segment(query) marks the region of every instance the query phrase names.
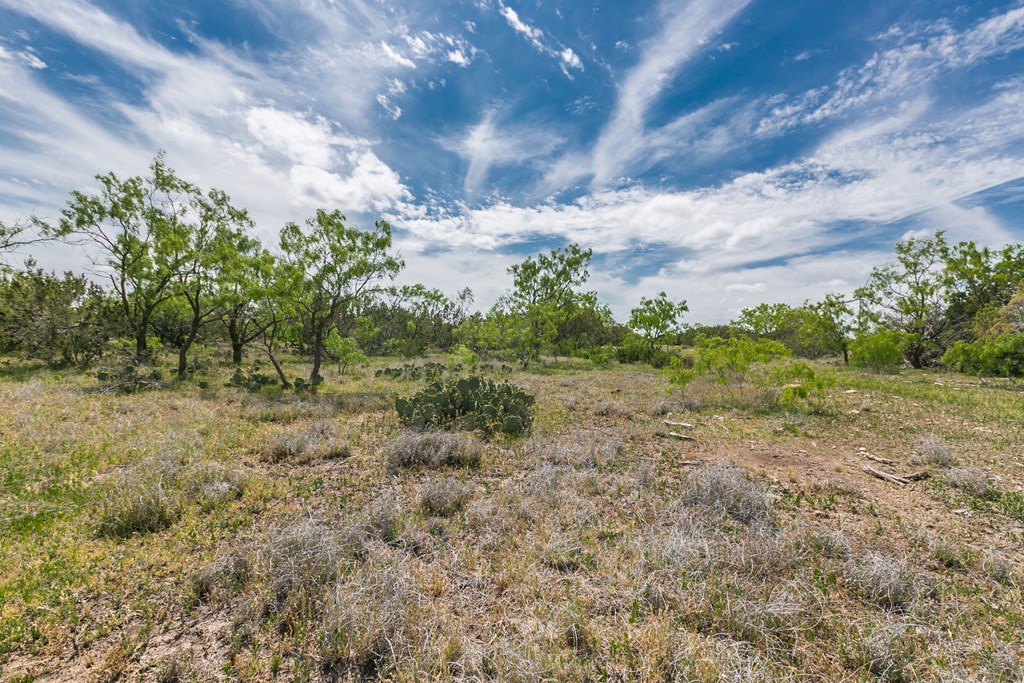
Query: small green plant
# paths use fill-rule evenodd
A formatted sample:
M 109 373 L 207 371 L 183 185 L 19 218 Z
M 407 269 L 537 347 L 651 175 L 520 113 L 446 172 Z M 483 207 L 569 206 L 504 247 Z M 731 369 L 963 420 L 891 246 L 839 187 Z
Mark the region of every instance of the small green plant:
M 406 425 L 419 430 L 430 428 L 458 428 L 470 431 L 478 431 L 488 436 L 498 432 L 513 436 L 524 435 L 530 431 L 532 420 L 530 409 L 534 401 L 533 397 L 520 388 L 508 382 L 499 383 L 480 377 L 471 377 L 445 382 L 440 380 L 432 383 L 409 399 L 397 398 L 395 404 L 399 419 Z

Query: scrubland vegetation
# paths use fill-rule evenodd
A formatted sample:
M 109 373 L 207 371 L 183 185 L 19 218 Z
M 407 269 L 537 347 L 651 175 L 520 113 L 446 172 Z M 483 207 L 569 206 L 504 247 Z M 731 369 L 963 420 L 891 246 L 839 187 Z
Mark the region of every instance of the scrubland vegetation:
M 402 265 L 383 221 L 367 232 L 349 227 L 339 212 L 320 211 L 303 226 L 287 225 L 273 255 L 248 235 L 252 222 L 224 196 L 181 181 L 157 158 L 147 179 L 101 176 L 99 195 L 74 194 L 60 224 L 2 228 L 0 245 L 42 237 L 81 240 L 112 277 L 102 287 L 83 275 L 51 275 L 31 265 L 0 280 L 0 613 L 0 681 L 679 680 L 1017 681 L 1024 678 L 1024 405 L 1019 348 L 1024 247 L 995 251 L 935 237 L 905 240 L 855 297 L 747 309 L 728 327 L 685 326 L 686 302 L 666 293 L 641 301 L 622 325 L 586 286 L 591 252 L 573 244 L 514 265 L 510 292 L 487 313 L 471 313 L 472 295 L 389 285 Z

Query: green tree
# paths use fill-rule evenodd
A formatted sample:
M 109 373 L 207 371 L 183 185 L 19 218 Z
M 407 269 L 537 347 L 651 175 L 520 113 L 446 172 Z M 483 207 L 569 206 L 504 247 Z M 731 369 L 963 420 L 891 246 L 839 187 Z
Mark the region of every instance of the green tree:
M 297 325 L 300 339 L 312 356 L 311 383 L 318 380 L 328 335 L 346 318 L 354 320 L 360 307 L 378 290 L 380 281 L 393 278 L 405 264 L 389 252 L 392 244 L 391 228 L 386 221 L 378 220 L 373 231 L 363 231 L 345 226 L 345 216 L 339 211 L 328 212 L 322 209 L 306 222 L 306 230 L 291 222 L 281 230 L 282 261 L 292 282 L 285 290 Z
M 95 176 L 101 188 L 96 195 L 74 191 L 57 226 L 50 228 L 51 233 L 82 242 L 93 248 L 94 263 L 109 281 L 121 308 L 121 313 L 129 332 L 134 339 L 137 360 L 147 359 L 147 338 L 153 311 L 175 294 L 173 284 L 189 258 L 188 245 L 195 210 L 202 193 L 197 187 L 181 179 L 167 166 L 162 153 L 151 162 L 151 176 L 121 179 L 114 173 Z
M 764 303 L 755 307 L 743 309 L 734 324 L 737 329 L 743 333 L 759 338 L 763 338 L 784 343 L 792 349 L 797 345 L 797 335 L 803 320 L 800 310 L 784 303 L 778 303 L 772 304 Z
M 947 291 L 944 260 L 949 248 L 942 231 L 931 238 L 911 238 L 898 242 L 895 247 L 897 263 L 873 270 L 865 286 L 857 290 L 857 297 L 872 306 L 886 325 L 903 334 L 905 356 L 914 368 L 920 368 L 941 354 L 943 337 L 948 321 L 945 304 Z
M 39 359 L 55 366 L 85 366 L 101 355 L 109 339 L 120 333 L 118 313 L 114 303 L 100 287 L 84 276 L 67 272 L 61 277 L 36 268 L 34 262 L 29 261 L 25 270 L 0 277 L 0 352 L 22 354 L 27 357 Z
M 949 321 L 945 342 L 970 340 L 984 333 L 995 313 L 1010 301 L 1024 281 L 1024 244 L 1010 244 L 996 251 L 987 247 L 979 248 L 972 240 L 951 246 L 944 254 L 944 284 L 946 288 L 947 314 Z
M 662 291 L 654 298 L 650 299 L 642 297 L 639 306 L 633 308 L 627 325 L 635 333 L 639 335 L 651 346 L 665 342 L 668 335 L 677 335 L 680 331 L 679 326 L 682 315 L 689 310 L 685 300 L 674 302 L 668 298 L 666 293 Z
M 836 294 L 828 294 L 822 301 L 814 303 L 806 303 L 798 310 L 800 322 L 797 334 L 802 350 L 810 355 L 842 355 L 845 363 L 849 363 L 849 344 L 854 325 L 853 311 L 842 297 Z
M 501 318 L 508 330 L 505 336 L 523 367 L 539 358 L 542 351 L 556 343 L 559 326 L 585 295 L 575 291 L 588 280 L 592 249 L 583 250 L 575 243 L 566 247 L 539 254 L 509 268 L 508 272 L 513 276 L 513 289 L 497 304 L 495 313 L 505 313 Z

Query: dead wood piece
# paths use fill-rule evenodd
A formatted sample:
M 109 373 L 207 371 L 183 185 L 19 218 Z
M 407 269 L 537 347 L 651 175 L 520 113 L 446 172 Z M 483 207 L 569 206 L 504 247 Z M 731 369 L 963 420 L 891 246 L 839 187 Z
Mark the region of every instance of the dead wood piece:
M 870 460 L 878 462 L 884 464 L 890 464 L 888 465 L 896 464 L 894 460 L 873 455 L 869 453 L 864 453 L 865 456 Z
M 664 425 L 679 427 L 691 430 L 695 429 L 695 425 L 689 423 L 679 422 L 664 420 Z
M 913 473 L 905 475 L 904 474 L 902 478 L 908 481 L 919 481 L 931 478 L 931 473 L 924 471 L 919 472 Z
M 681 461 L 677 464 L 687 466 L 696 466 L 701 464 L 700 461 L 694 460 L 683 460 L 685 461 Z
M 910 483 L 909 481 L 901 477 L 877 470 L 865 464 L 863 471 L 883 480 L 900 485 L 906 485 Z
M 680 434 L 675 432 L 669 432 L 668 435 L 675 438 L 682 440 L 689 441 L 696 441 L 695 437 L 687 435 Z

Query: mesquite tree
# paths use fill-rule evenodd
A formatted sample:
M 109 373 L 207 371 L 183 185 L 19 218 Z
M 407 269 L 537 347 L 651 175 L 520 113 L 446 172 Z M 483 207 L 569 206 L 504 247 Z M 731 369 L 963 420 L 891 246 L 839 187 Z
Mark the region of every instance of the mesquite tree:
M 281 230 L 281 258 L 290 276 L 290 285 L 283 294 L 289 301 L 296 320 L 298 336 L 312 357 L 311 382 L 317 381 L 325 350 L 325 342 L 344 317 L 353 316 L 363 302 L 377 292 L 380 281 L 393 279 L 405 263 L 389 252 L 392 244 L 391 228 L 386 221 L 377 220 L 373 231 L 362 231 L 345 225 L 345 216 L 339 211 L 328 212 L 322 209 L 306 222 L 306 230 L 291 222 Z

